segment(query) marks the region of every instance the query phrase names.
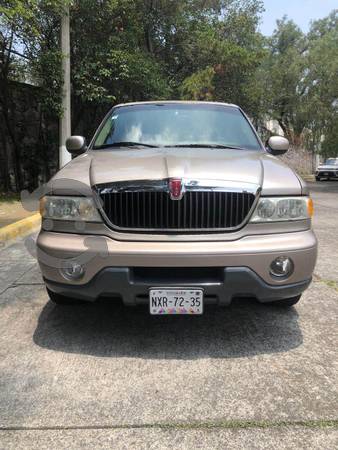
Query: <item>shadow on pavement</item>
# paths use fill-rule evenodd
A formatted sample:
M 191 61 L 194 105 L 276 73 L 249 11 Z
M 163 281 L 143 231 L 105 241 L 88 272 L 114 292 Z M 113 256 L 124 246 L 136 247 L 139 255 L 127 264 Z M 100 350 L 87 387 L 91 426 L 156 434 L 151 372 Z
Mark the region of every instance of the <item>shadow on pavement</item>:
M 252 300 L 241 300 L 226 308 L 209 307 L 201 317 L 179 316 L 168 316 L 164 317 L 150 316 L 146 307 L 127 308 L 118 302 L 101 301 L 94 304 L 68 306 L 60 307 L 48 302 L 41 312 L 34 335 L 34 342 L 41 347 L 58 351 L 105 357 L 126 357 L 159 359 L 233 358 L 288 351 L 302 344 L 302 334 L 298 324 L 298 314 L 295 308 L 287 309 L 261 305 Z

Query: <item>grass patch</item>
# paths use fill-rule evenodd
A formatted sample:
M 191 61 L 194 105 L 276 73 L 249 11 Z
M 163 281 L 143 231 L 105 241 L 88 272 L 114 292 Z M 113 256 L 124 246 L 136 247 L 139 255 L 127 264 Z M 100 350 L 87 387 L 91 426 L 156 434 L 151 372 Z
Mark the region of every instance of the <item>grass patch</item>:
M 338 292 L 338 282 L 334 281 L 335 280 L 324 279 L 319 276 L 320 275 L 315 274 L 314 277 L 315 281 L 324 283 L 324 284 Z
M 322 282 L 324 282 L 327 286 L 332 288 L 338 292 L 338 283 L 332 280 L 322 280 Z
M 326 420 L 294 421 L 256 421 L 234 420 L 232 421 L 221 421 L 199 422 L 164 424 L 149 424 L 151 428 L 172 429 L 181 429 L 185 430 L 194 429 L 243 429 L 258 428 L 263 429 L 285 427 L 297 426 L 311 428 L 338 428 L 338 420 Z

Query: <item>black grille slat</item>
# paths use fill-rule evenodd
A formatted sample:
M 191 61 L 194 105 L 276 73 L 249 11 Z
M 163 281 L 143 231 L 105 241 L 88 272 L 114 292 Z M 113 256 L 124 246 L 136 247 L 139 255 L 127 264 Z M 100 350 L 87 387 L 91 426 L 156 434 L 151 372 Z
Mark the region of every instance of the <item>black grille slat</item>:
M 197 194 L 195 191 L 193 194 L 192 192 L 193 204 L 193 209 L 194 215 L 195 215 L 193 224 L 197 225 L 198 221 L 198 201 Z
M 165 229 L 169 228 L 169 216 L 170 218 L 169 211 L 169 196 L 165 196 L 167 197 L 164 197 L 165 211 Z
M 187 224 L 187 198 L 185 195 L 183 198 L 183 224 Z
M 136 213 L 137 219 L 136 217 L 137 222 L 135 223 L 137 223 L 136 227 L 140 227 L 140 193 L 138 192 L 137 191 L 135 200 L 136 206 Z
M 147 211 L 146 204 L 146 192 L 143 192 L 142 199 L 142 227 L 145 228 L 146 226 L 146 215 Z
M 216 228 L 216 218 L 221 212 L 221 211 L 217 209 L 216 193 L 214 192 L 211 193 L 212 199 L 212 207 L 213 215 L 212 228 Z
M 129 194 L 127 191 L 125 194 L 125 219 L 126 227 L 128 227 L 130 226 L 129 221 L 129 216 L 128 218 L 130 208 L 129 207 L 129 197 L 128 199 Z
M 240 203 L 239 194 L 236 193 L 235 196 L 236 206 L 235 210 L 236 212 L 236 216 L 235 223 L 239 222 L 238 221 L 240 210 Z
M 217 205 L 218 213 L 218 223 L 217 225 L 219 229 L 221 227 L 222 219 L 222 214 L 223 212 L 221 207 L 223 198 L 222 198 L 223 196 L 222 195 L 218 195 L 218 207 Z
M 110 192 L 106 190 L 100 194 L 103 210 L 112 225 L 122 229 L 146 231 L 158 230 L 183 232 L 196 230 L 209 232 L 237 228 L 244 222 L 250 211 L 255 200 L 254 194 L 250 193 L 228 192 L 206 190 L 186 191 L 181 200 L 171 200 L 170 195 L 164 191 L 132 191 Z
M 233 225 L 233 213 L 234 197 L 234 193 L 231 193 L 229 194 L 230 198 L 230 207 L 227 201 L 227 205 L 229 209 L 229 225 L 227 226 L 232 227 Z
M 191 195 L 187 196 L 187 198 L 189 202 L 189 228 L 192 228 L 193 225 L 195 220 L 195 200 L 192 192 Z
M 160 224 L 161 228 L 164 228 L 164 213 L 163 215 L 164 208 L 163 210 L 164 206 L 164 205 L 162 201 L 159 201 L 160 218 Z

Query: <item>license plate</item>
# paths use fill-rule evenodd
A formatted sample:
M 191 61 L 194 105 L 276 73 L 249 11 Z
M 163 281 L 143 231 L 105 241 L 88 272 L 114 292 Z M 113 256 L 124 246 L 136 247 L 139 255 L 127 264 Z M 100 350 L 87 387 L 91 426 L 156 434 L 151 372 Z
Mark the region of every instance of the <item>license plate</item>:
M 199 315 L 203 314 L 203 290 L 198 288 L 153 288 L 149 290 L 150 314 L 155 315 Z

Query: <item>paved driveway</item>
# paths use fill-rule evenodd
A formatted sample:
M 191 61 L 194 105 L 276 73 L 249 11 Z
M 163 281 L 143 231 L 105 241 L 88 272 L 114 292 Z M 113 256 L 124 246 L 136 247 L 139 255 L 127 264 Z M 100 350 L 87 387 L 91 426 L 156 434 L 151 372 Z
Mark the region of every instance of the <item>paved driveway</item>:
M 123 449 L 240 448 L 303 448 L 334 449 L 338 446 L 338 183 L 311 184 L 316 208 L 315 226 L 320 243 L 319 261 L 314 282 L 299 305 L 289 310 L 267 307 L 247 301 L 235 304 L 226 309 L 208 309 L 203 317 L 150 317 L 145 309 L 131 310 L 104 302 L 93 305 L 57 307 L 49 302 L 34 260 L 21 242 L 0 251 L 0 448 L 84 448 L 89 447 Z
M 13 223 L 20 220 L 32 215 L 32 211 L 24 209 L 20 201 L 10 200 L 12 201 L 1 201 L 0 197 L 0 228 Z

